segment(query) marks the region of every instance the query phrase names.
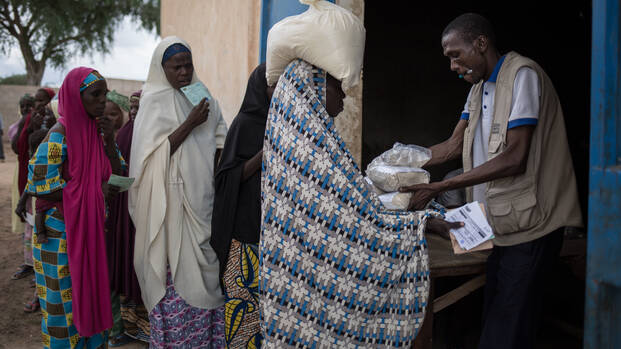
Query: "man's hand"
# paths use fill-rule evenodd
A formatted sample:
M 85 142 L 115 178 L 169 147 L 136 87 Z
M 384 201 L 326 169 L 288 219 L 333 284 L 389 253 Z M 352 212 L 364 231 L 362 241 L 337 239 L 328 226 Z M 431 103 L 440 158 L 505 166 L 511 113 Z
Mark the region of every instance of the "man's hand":
M 437 183 L 430 183 L 428 184 L 419 184 L 410 186 L 402 187 L 399 190 L 400 192 L 411 193 L 413 194 L 410 200 L 408 210 L 419 210 L 424 209 L 427 204 L 442 191 L 439 188 Z
M 427 220 L 426 231 L 428 233 L 435 233 L 446 239 L 450 239 L 449 233 L 451 229 L 458 229 L 464 226 L 464 222 L 449 222 L 444 220 L 440 218 L 430 218 Z

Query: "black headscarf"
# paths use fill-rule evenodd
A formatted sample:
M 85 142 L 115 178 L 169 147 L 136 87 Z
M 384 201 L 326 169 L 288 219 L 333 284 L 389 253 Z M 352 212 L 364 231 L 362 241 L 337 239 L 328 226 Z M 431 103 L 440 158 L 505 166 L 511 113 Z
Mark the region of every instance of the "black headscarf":
M 212 221 L 212 232 L 210 243 L 217 255 L 220 263 L 220 281 L 226 266 L 231 242 L 233 238 L 241 242 L 255 244 L 259 242 L 261 218 L 261 202 L 260 171 L 256 172 L 246 180 L 242 182 L 242 173 L 244 164 L 262 149 L 266 122 L 270 102 L 268 98 L 265 63 L 262 63 L 254 70 L 249 78 L 245 96 L 239 112 L 232 123 L 227 135 L 222 153 L 222 157 L 215 175 L 215 193 Z

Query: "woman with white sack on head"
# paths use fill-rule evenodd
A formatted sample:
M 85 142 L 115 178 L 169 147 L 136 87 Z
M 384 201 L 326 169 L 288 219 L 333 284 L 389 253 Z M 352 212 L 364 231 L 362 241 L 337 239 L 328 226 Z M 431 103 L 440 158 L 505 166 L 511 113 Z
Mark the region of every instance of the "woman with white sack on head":
M 130 175 L 135 181 L 129 192 L 129 211 L 135 224 L 135 242 L 134 265 L 145 306 L 149 312 L 151 331 L 151 347 L 185 347 L 224 348 L 223 298 L 218 283 L 219 264 L 215 253 L 209 244 L 214 188 L 214 165 L 217 149 L 222 148 L 226 134 L 226 127 L 216 100 L 203 100 L 195 107 L 179 89 L 199 81 L 194 69 L 189 45 L 178 37 L 166 37 L 155 49 L 136 118 L 130 160 Z
M 442 230 L 459 227 L 461 223 L 449 223 L 439 218 L 440 214 L 432 211 L 402 212 L 388 211 L 370 190 L 361 172 L 335 129 L 334 119 L 343 109 L 344 91 L 359 83 L 363 58 L 365 30 L 361 21 L 350 12 L 326 1 L 303 0 L 311 6 L 302 14 L 283 19 L 269 31 L 267 47 L 267 84 L 277 83 L 268 115 L 263 149 L 262 198 L 262 222 L 260 244 L 260 298 L 264 346 L 270 348 L 410 347 L 422 323 L 429 292 L 429 271 L 425 229 Z

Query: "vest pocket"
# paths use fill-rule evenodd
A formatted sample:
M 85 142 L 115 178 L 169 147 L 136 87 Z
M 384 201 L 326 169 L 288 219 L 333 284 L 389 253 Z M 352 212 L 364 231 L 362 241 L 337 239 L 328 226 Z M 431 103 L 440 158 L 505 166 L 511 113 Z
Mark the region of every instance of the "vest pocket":
M 488 198 L 488 206 L 490 217 L 490 221 L 495 234 L 500 235 L 514 233 L 530 229 L 540 222 L 541 215 L 540 210 L 537 204 L 537 199 L 535 193 L 528 192 L 514 198 L 503 196 L 492 198 Z
M 488 154 L 498 155 L 499 154 L 495 154 L 499 152 L 502 144 L 503 144 L 503 140 L 498 136 L 494 135 L 492 135 L 489 142 L 488 147 Z
M 529 229 L 539 222 L 540 218 L 540 209 L 536 206 L 537 202 L 536 197 L 534 193 L 529 193 L 522 197 L 518 198 L 513 201 L 513 207 L 517 217 L 518 223 L 518 227 L 520 231 Z
M 510 201 L 497 200 L 488 199 L 488 203 L 489 217 L 494 233 L 500 235 L 508 233 L 517 231 L 517 223 L 512 214 L 512 206 Z

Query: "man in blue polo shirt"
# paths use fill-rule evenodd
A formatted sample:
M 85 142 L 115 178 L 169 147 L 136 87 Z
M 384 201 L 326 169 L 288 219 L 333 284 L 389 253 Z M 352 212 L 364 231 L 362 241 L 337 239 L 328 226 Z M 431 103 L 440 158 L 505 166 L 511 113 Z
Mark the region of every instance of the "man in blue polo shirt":
M 413 192 L 410 209 L 421 209 L 433 198 L 444 191 L 465 188 L 468 202 L 482 202 L 495 235 L 493 251 L 488 259 L 482 331 L 479 348 L 534 348 L 538 317 L 541 305 L 545 278 L 558 255 L 562 244 L 564 226 L 582 226 L 575 176 L 569 150 L 561 106 L 551 80 L 537 63 L 514 52 L 501 55 L 495 45 L 495 38 L 492 26 L 485 18 L 476 14 L 464 14 L 451 21 L 442 34 L 443 51 L 450 61 L 450 68 L 467 81 L 473 84 L 460 119 L 451 137 L 446 141 L 432 147 L 432 158 L 425 167 L 429 167 L 462 157 L 465 173 L 443 181 L 404 188 L 400 191 Z

